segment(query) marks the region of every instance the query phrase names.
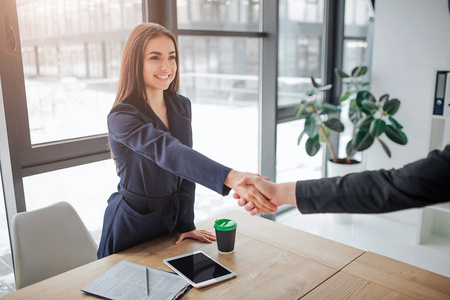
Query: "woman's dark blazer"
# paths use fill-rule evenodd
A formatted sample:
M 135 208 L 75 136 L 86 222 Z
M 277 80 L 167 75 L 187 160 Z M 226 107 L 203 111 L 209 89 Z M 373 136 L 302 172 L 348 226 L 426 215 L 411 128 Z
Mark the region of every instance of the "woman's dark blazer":
M 161 235 L 177 231 L 182 233 L 194 230 L 194 204 L 195 182 L 224 195 L 228 194 L 230 190 L 223 182 L 231 169 L 212 160 L 192 149 L 191 104 L 189 99 L 178 94 L 165 93 L 164 97 L 166 104 L 170 130 L 164 124 L 145 101 L 134 99 L 122 102 L 113 107 L 108 117 L 109 142 L 120 179 L 117 192 L 110 196 L 105 214 L 101 239 L 98 254 L 98 258 L 123 250 Z

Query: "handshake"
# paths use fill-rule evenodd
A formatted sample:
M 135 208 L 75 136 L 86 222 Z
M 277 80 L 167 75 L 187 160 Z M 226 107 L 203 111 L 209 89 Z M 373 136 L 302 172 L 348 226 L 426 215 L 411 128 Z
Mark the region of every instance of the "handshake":
M 297 205 L 295 192 L 296 184 L 295 182 L 282 183 L 278 184 L 272 182 L 267 178 L 257 174 L 236 172 L 240 176 L 237 176 L 238 180 L 235 180 L 235 184 L 229 185 L 235 190 L 234 198 L 238 200 L 238 205 L 244 207 L 251 215 L 255 215 L 259 213 L 273 213 L 277 212 L 277 207 L 284 204 Z

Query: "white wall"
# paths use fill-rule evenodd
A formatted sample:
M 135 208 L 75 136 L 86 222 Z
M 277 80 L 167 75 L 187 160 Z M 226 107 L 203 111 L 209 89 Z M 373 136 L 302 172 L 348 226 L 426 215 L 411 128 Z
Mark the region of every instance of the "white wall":
M 404 126 L 404 130 L 408 138 L 408 145 L 401 146 L 389 141 L 388 144 L 392 152 L 392 159 L 388 158 L 377 142 L 368 152 L 367 169 L 373 169 L 399 167 L 426 156 L 428 152 L 436 74 L 437 70 L 450 70 L 450 15 L 448 7 L 448 0 L 376 0 L 375 5 L 375 17 L 374 40 L 371 80 L 371 90 L 377 98 L 385 93 L 400 100 L 401 104 L 399 111 L 395 117 Z M 417 209 L 411 221 L 410 216 L 403 218 L 409 222 L 416 223 Z

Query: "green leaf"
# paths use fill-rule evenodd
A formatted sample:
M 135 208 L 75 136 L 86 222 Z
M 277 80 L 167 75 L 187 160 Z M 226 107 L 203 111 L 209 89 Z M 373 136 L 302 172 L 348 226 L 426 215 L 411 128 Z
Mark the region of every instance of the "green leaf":
M 339 119 L 335 118 L 332 118 L 324 122 L 325 125 L 332 130 L 339 132 L 343 132 L 344 130 L 344 126 Z
M 353 140 L 351 140 L 347 143 L 346 150 L 346 154 L 348 158 L 354 157 L 352 156 L 357 152 L 354 146 Z
M 398 110 L 400 105 L 400 101 L 397 99 L 391 99 L 384 104 L 383 109 L 390 116 L 395 114 Z
M 365 100 L 372 101 L 370 102 L 376 103 L 376 100 L 374 96 L 368 91 L 364 90 L 365 91 L 359 91 L 357 94 L 356 99 L 356 103 L 359 108 L 364 112 L 366 113 L 370 113 L 370 111 L 368 111 L 362 106 L 362 102 Z
M 312 85 L 316 88 L 319 88 L 321 85 L 318 84 L 312 76 L 310 77 Z
M 350 121 L 354 124 L 356 124 L 362 117 L 361 111 L 357 108 L 354 107 L 350 107 L 348 113 Z
M 380 97 L 380 103 L 382 103 L 388 100 L 389 99 L 389 95 L 387 94 L 383 95 Z
M 329 128 L 326 126 L 321 127 L 324 129 L 325 133 L 321 130 L 320 129 L 318 133 L 319 139 L 319 141 L 324 142 L 326 142 L 328 140 L 330 132 L 330 128 Z
M 297 140 L 297 145 L 300 145 L 300 143 L 302 139 L 305 134 L 305 133 L 304 129 L 299 136 Z
M 363 100 L 361 103 L 362 110 L 365 111 L 369 112 L 371 114 L 378 110 L 378 105 L 370 100 Z
M 314 156 L 319 150 L 321 146 L 319 140 L 319 138 L 320 137 L 316 136 L 313 138 L 310 137 L 306 142 L 305 148 L 308 155 L 310 156 Z
M 315 90 L 311 89 L 312 90 L 308 90 L 306 93 L 307 96 L 310 97 L 314 95 L 315 94 Z
M 369 100 L 375 103 L 376 101 L 375 97 L 368 91 L 366 90 L 362 90 L 364 91 L 359 91 L 357 94 L 357 102 L 360 102 L 364 100 Z
M 367 129 L 364 128 L 359 130 L 356 134 L 353 142 L 354 144 L 354 148 L 358 151 L 362 151 L 367 149 L 373 144 L 374 140 L 370 133 Z
M 328 90 L 332 88 L 332 84 L 328 84 L 328 85 L 321 86 L 318 88 L 320 91 L 324 91 Z
M 361 84 L 361 87 L 365 87 L 365 86 L 369 85 L 369 82 L 365 82 Z
M 306 106 L 302 104 L 300 106 L 296 107 L 295 112 L 295 116 L 299 117 L 300 116 L 301 116 Z
M 347 91 L 347 92 L 340 97 L 340 102 L 342 102 L 348 99 L 352 93 L 351 93 Z
M 390 150 L 386 144 L 379 138 L 376 139 L 380 142 L 380 143 L 382 146 L 382 147 L 388 156 L 390 158 L 391 158 L 391 154 Z
M 407 144 L 407 138 L 405 134 L 399 129 L 392 125 L 387 125 L 386 128 L 385 132 L 387 137 L 392 140 L 392 141 L 401 145 L 403 145 Z
M 358 109 L 358 106 L 356 102 L 356 98 L 353 98 L 350 102 L 349 108 L 350 106 L 350 108 L 354 108 Z
M 369 128 L 371 123 L 374 119 L 371 115 L 370 115 L 366 117 L 361 119 L 357 122 L 355 126 L 358 128 Z
M 350 76 L 348 75 L 339 69 L 336 68 L 335 71 L 336 75 L 342 79 L 343 78 L 347 78 Z
M 319 119 L 318 121 L 318 116 L 311 114 L 312 115 L 308 115 L 305 120 L 304 129 L 307 135 L 311 138 L 315 137 L 318 133 L 318 131 L 320 127 L 318 124 L 320 124 Z
M 359 72 L 360 72 L 361 67 L 357 66 L 359 67 L 355 67 L 351 72 L 351 76 L 354 77 L 358 77 Z
M 399 129 L 402 129 L 403 127 L 402 125 L 395 120 L 392 116 L 388 116 L 388 118 L 393 125 L 394 126 Z
M 377 137 L 384 133 L 386 128 L 386 122 L 380 119 L 377 119 L 372 122 L 369 130 L 370 134 L 374 137 Z
M 359 66 L 361 67 L 357 67 L 352 70 L 352 77 L 358 77 L 362 76 L 366 74 L 368 69 L 366 66 Z
M 340 108 L 338 106 L 328 103 L 324 102 L 326 103 L 323 103 L 323 108 L 329 112 L 335 112 L 340 111 Z

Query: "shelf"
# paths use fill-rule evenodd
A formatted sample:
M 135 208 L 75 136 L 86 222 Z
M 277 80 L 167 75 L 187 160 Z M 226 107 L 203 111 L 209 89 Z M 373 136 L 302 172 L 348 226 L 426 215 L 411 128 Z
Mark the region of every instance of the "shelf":
M 423 239 L 423 241 L 419 245 L 424 246 L 431 250 L 440 252 L 441 253 L 450 253 L 450 241 L 449 237 L 444 236 L 435 234 L 432 234 Z
M 450 213 L 450 202 L 448 202 L 446 203 L 438 204 L 430 206 L 429 206 L 426 208 L 437 210 L 444 212 Z

